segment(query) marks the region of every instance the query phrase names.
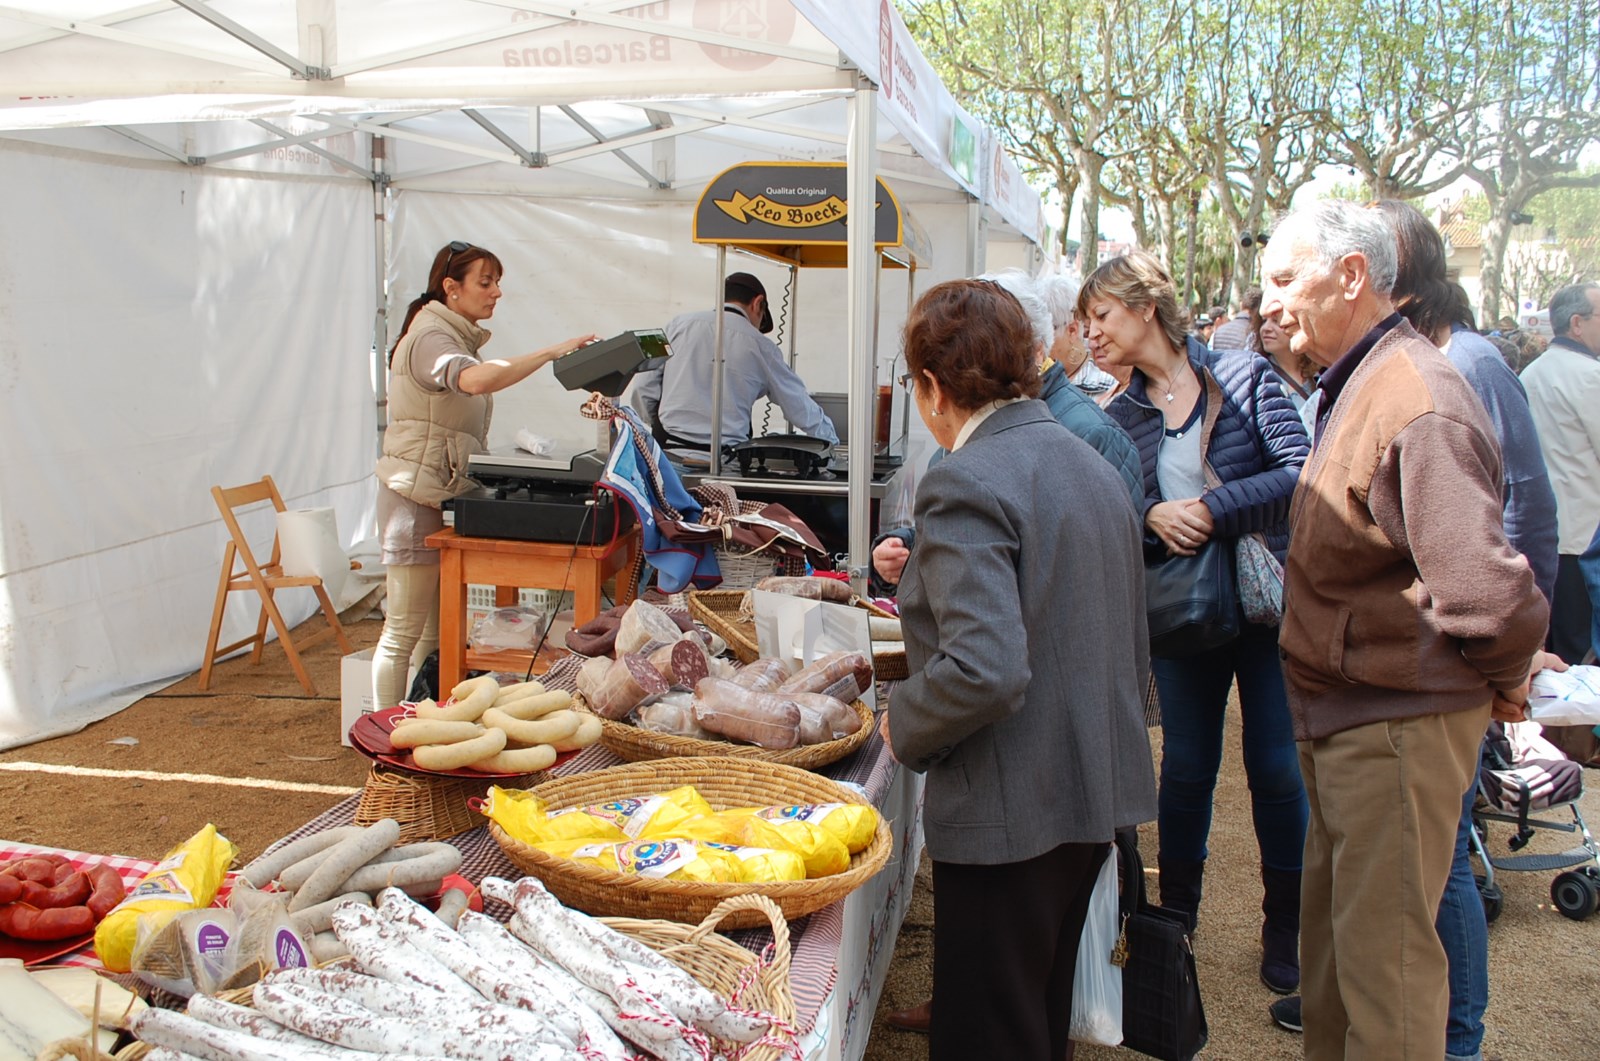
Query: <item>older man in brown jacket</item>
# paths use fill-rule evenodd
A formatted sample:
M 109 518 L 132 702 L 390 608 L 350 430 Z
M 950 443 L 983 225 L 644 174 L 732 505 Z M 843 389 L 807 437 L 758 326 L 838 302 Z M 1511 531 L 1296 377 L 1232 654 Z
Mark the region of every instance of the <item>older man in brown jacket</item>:
M 1263 316 L 1280 323 L 1293 351 L 1326 366 L 1311 458 L 1304 467 L 1292 504 L 1280 647 L 1311 812 L 1303 873 L 1301 934 L 1305 1056 L 1309 1061 L 1440 1058 L 1444 1052 L 1448 997 L 1446 956 L 1433 924 L 1450 866 L 1463 794 L 1473 778 L 1489 714 L 1521 717 L 1531 669 L 1548 624 L 1548 609 L 1526 561 L 1508 544 L 1502 522 L 1500 454 L 1485 411 L 1461 375 L 1393 310 L 1396 244 L 1383 213 L 1345 202 L 1325 201 L 1282 219 L 1264 256 Z

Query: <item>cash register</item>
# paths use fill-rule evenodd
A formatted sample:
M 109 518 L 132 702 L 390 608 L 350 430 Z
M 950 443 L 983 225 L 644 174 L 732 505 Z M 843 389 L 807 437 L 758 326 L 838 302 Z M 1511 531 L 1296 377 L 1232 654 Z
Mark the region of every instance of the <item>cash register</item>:
M 597 488 L 610 456 L 610 421 L 600 420 L 595 448 L 571 447 L 549 454 L 533 454 L 513 446 L 468 457 L 468 475 L 481 486 L 453 499 L 454 528 L 458 535 L 597 546 L 606 544 L 634 525 L 634 511 L 610 491 Z M 653 361 L 671 355 L 664 332 L 658 329 L 629 331 L 582 347 L 554 361 L 555 378 L 568 390 L 595 393 L 612 399 L 621 395 L 634 375 Z

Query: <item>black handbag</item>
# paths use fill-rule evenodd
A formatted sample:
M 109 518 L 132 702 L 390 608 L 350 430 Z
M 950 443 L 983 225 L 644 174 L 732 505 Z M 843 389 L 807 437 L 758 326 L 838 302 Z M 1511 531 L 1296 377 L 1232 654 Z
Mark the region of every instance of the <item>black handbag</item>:
M 1147 904 L 1144 871 L 1135 841 L 1120 833 L 1115 841 L 1121 860 L 1122 888 L 1120 910 L 1124 930 L 1112 960 L 1122 965 L 1124 1047 L 1163 1061 L 1190 1061 L 1206 1046 L 1209 1032 L 1199 988 L 1189 931 L 1184 916 Z
M 1181 658 L 1200 654 L 1227 644 L 1239 636 L 1241 620 L 1234 541 L 1212 537 L 1191 556 L 1170 556 L 1145 566 L 1146 609 L 1151 657 L 1164 659 Z M 1207 486 L 1216 486 L 1219 482 L 1207 459 L 1213 429 L 1223 401 L 1221 391 L 1211 374 L 1206 371 L 1207 403 L 1200 445 Z

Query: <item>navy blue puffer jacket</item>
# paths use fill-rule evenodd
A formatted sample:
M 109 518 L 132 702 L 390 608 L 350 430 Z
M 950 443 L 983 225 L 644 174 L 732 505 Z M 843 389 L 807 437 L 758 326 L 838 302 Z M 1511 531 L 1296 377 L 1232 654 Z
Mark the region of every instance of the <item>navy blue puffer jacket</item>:
M 1188 357 L 1198 376 L 1207 371 L 1216 379 L 1224 398 L 1209 445 L 1208 462 L 1222 484 L 1202 495 L 1221 539 L 1263 531 L 1268 545 L 1281 559 L 1288 545 L 1288 511 L 1300 470 L 1309 455 L 1309 440 L 1299 416 L 1264 357 L 1245 351 L 1211 351 L 1192 337 L 1188 341 Z M 1148 400 L 1144 373 L 1135 371 L 1126 391 L 1106 409 L 1131 437 L 1139 452 L 1145 491 L 1142 515 L 1162 499 L 1157 478 L 1157 455 L 1166 433 L 1162 413 Z M 1160 539 L 1146 528 L 1146 550 L 1153 556 L 1166 554 Z

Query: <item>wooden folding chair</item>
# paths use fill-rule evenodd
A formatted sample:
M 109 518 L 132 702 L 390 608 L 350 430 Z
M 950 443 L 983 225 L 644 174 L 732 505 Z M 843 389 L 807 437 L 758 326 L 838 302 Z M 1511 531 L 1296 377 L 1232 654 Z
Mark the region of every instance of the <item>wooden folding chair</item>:
M 319 643 L 331 633 L 336 639 L 344 655 L 354 652 L 320 577 L 315 575 L 293 576 L 283 574 L 278 536 L 275 530 L 270 559 L 266 565 L 258 565 L 234 510 L 269 499 L 276 513 L 285 511 L 285 505 L 271 476 L 266 476 L 258 482 L 232 488 L 212 487 L 211 492 L 232 538 L 226 546 L 200 680 L 199 689 L 207 690 L 216 660 L 246 645 L 254 645 L 250 663 L 259 664 L 263 652 L 269 618 L 299 681 L 310 696 L 317 696 L 316 688 L 302 661 L 300 651 Z M 329 624 L 328 629 L 303 639 L 297 648 L 288 626 L 273 598 L 277 588 L 309 587 L 314 590 Z M 254 591 L 260 597 L 262 609 L 254 635 L 218 649 L 217 644 L 230 593 Z M 244 570 L 235 571 L 235 559 L 242 560 Z

